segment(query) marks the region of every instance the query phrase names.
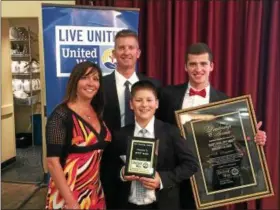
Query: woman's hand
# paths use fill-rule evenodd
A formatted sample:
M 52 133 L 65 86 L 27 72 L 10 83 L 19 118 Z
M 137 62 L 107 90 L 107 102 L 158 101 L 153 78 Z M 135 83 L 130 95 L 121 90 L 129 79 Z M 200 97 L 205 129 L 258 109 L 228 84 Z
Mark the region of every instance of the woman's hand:
M 68 210 L 73 209 L 81 209 L 79 203 L 77 201 L 73 201 L 73 203 L 67 204 L 65 205 L 65 209 L 70 209 Z
M 65 208 L 68 209 L 80 209 L 80 207 L 77 201 L 67 183 L 62 167 L 60 163 L 60 158 L 58 157 L 48 157 L 47 159 L 47 163 L 48 169 L 55 184 L 61 195 L 65 201 Z

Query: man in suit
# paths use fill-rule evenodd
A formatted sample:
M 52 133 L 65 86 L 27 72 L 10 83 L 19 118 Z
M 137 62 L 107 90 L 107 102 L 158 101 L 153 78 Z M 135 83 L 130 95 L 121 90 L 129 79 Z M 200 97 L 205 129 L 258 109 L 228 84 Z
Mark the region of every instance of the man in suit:
M 125 111 L 128 110 L 126 106 L 125 97 L 126 82 L 127 82 L 130 90 L 132 85 L 136 82 L 140 80 L 148 80 L 152 82 L 156 87 L 160 87 L 160 82 L 154 79 L 147 77 L 136 71 L 136 65 L 137 61 L 140 57 L 141 51 L 139 48 L 138 38 L 136 32 L 126 29 L 118 32 L 115 37 L 115 44 L 113 52 L 113 56 L 117 62 L 116 66 L 116 70 L 112 73 L 104 77 L 104 91 L 105 101 L 104 116 L 104 120 L 106 124 L 111 131 L 117 130 L 124 126 L 133 122 L 134 118 L 127 118 Z
M 167 86 L 161 90 L 159 109 L 157 113 L 157 117 L 163 121 L 171 123 L 176 125 L 175 111 L 182 109 L 187 108 L 193 107 L 219 101 L 230 98 L 225 94 L 215 89 L 210 85 L 209 80 L 210 74 L 213 70 L 214 66 L 213 59 L 213 55 L 211 50 L 206 44 L 202 43 L 196 43 L 191 45 L 188 49 L 186 53 L 185 60 L 185 69 L 189 77 L 189 81 L 183 84 Z M 189 180 L 186 180 L 181 183 L 180 190 L 181 208 L 186 209 L 196 209 L 190 182 Z M 260 145 L 264 145 L 266 140 L 266 135 L 264 131 L 258 131 L 255 140 Z M 258 125 L 258 130 L 261 125 L 261 121 Z
M 155 86 L 159 87 L 160 85 L 159 81 L 145 76 L 136 71 L 136 63 L 140 56 L 141 52 L 139 48 L 138 38 L 137 34 L 133 31 L 126 29 L 118 32 L 115 37 L 115 44 L 113 52 L 113 56 L 116 60 L 116 70 L 112 73 L 104 77 L 103 83 L 105 103 L 103 119 L 111 132 L 113 132 L 130 123 L 134 122 L 134 118 L 133 113 L 129 106 L 131 85 L 140 80 L 150 80 Z M 115 194 L 117 193 L 113 184 L 116 178 L 115 173 L 113 175 L 114 169 L 117 165 L 110 157 L 114 150 L 114 149 L 110 144 L 104 151 L 101 164 L 101 178 L 108 208 L 115 208 L 116 198 Z
M 132 86 L 131 99 L 130 105 L 135 114 L 135 123 L 124 127 L 119 132 L 115 133 L 113 145 L 116 150 L 115 157 L 121 157 L 127 154 L 127 145 L 130 140 L 129 136 L 143 137 L 148 138 L 155 138 L 159 140 L 157 163 L 155 170 L 156 170 L 154 178 L 149 178 L 132 175 L 126 176 L 124 173 L 125 169 L 124 162 L 118 167 L 119 177 L 118 192 L 116 195 L 119 202 L 119 208 L 130 209 L 177 209 L 180 207 L 179 194 L 179 184 L 182 180 L 191 176 L 198 170 L 198 164 L 197 160 L 189 149 L 187 143 L 180 134 L 179 130 L 176 126 L 157 120 L 154 116 L 155 112 L 158 107 L 157 91 L 154 85 L 148 81 L 139 81 Z

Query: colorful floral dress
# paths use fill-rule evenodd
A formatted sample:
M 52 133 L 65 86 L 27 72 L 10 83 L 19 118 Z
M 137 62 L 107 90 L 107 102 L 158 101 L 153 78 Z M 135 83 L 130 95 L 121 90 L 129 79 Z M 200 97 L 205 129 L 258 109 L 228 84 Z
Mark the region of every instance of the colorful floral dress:
M 48 120 L 46 128 L 47 152 L 47 157 L 60 157 L 60 159 L 67 182 L 74 196 L 80 205 L 81 209 L 106 209 L 105 199 L 100 179 L 100 163 L 103 151 L 106 146 L 111 140 L 111 136 L 109 131 L 105 125 L 101 122 L 101 130 L 98 134 L 93 127 L 77 114 L 67 107 L 68 106 L 64 104 L 57 107 L 51 115 Z M 65 209 L 65 202 L 51 177 L 49 184 L 46 205 L 46 209 Z

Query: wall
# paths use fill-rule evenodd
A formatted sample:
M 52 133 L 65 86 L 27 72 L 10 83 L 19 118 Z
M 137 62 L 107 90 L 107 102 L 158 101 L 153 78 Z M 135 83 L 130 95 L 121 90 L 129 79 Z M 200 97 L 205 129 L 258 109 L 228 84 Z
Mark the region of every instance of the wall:
M 44 59 L 42 29 L 42 25 L 41 4 L 43 3 L 56 4 L 75 5 L 75 1 L 21 1 L 7 0 L 1 2 L 1 11 L 2 17 L 7 18 L 38 18 L 38 37 L 40 61 L 41 71 L 41 85 L 42 89 L 41 94 L 41 107 L 42 111 L 45 104 L 45 93 L 44 89 L 45 85 L 44 68 Z M 9 141 L 9 135 L 14 135 L 14 134 L 6 132 L 1 141 Z M 45 134 L 45 126 L 46 120 L 42 115 L 42 133 Z M 43 134 L 43 157 L 46 157 L 45 138 Z M 7 146 L 11 147 L 15 147 L 15 145 L 4 145 L 4 148 L 2 145 L 2 154 L 4 150 L 8 150 Z M 6 74 L 4 79 L 2 76 L 2 80 L 6 80 L 11 86 L 11 78 L 6 78 Z M 2 128 L 7 127 L 7 123 L 2 120 Z M 44 169 L 46 173 L 47 171 L 46 162 L 44 160 Z M 12 92 L 5 92 L 5 95 L 10 95 L 12 98 Z M 2 56 L 2 58 L 8 58 L 8 56 Z M 9 68 L 10 72 L 10 65 Z
M 30 17 L 37 17 L 41 22 L 41 4 L 43 3 L 56 4 L 75 5 L 75 1 L 24 1 L 26 0 L 18 1 L 10 0 L 6 0 L 1 2 L 2 5 L 1 10 L 1 16 L 6 18 L 10 17 L 14 18 L 15 17 L 25 18 Z
M 1 24 L 1 44 L 2 42 L 1 56 L 2 60 L 1 65 L 1 78 L 2 90 L 1 99 L 2 103 L 1 110 L 1 150 L 2 148 L 1 155 L 1 163 L 12 158 L 16 156 L 15 133 L 14 110 L 13 104 L 12 87 L 11 78 L 12 80 L 12 75 L 10 69 L 11 63 L 10 59 L 3 59 L 8 58 L 7 54 L 9 55 L 10 51 L 9 32 L 9 23 L 7 19 L 2 19 Z

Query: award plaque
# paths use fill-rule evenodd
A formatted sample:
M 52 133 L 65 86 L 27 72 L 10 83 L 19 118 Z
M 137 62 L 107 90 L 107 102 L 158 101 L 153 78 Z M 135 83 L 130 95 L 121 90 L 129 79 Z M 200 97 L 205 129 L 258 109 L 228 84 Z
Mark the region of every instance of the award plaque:
M 156 139 L 150 138 L 146 138 L 132 137 L 128 142 L 126 159 L 127 159 L 125 167 L 125 174 L 126 176 L 133 175 L 145 177 L 153 178 L 155 174 L 155 169 L 157 157 L 158 145 L 158 140 Z
M 200 168 L 196 174 L 191 177 L 191 182 L 196 205 L 198 209 L 206 209 L 256 199 L 274 195 L 273 190 L 267 166 L 264 152 L 262 147 L 257 145 L 254 141 L 254 137 L 257 131 L 256 124 L 256 119 L 250 95 L 246 95 L 239 97 L 225 100 L 200 106 L 193 108 L 180 110 L 176 111 L 176 119 L 179 127 L 189 146 L 199 161 Z

